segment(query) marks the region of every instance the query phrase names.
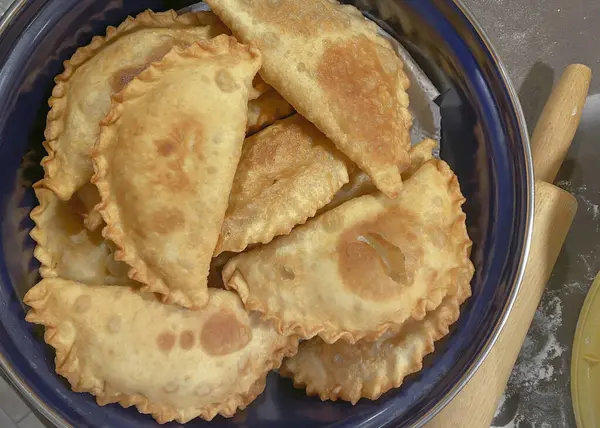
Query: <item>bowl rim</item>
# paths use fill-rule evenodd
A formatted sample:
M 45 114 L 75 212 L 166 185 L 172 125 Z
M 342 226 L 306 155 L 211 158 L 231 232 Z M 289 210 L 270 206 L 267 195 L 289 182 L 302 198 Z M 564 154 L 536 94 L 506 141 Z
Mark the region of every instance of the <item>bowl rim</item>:
M 28 405 L 33 406 L 35 410 L 39 412 L 50 422 L 58 428 L 74 428 L 69 424 L 58 414 L 43 402 L 29 387 L 24 380 L 21 379 L 12 368 L 11 364 L 7 361 L 3 354 L 0 353 L 0 369 L 2 373 L 10 382 L 10 386 L 14 387 L 22 397 L 24 397 Z M 4 34 L 9 28 L 13 20 L 26 5 L 27 0 L 13 0 L 12 3 L 0 18 L 0 41 Z
M 518 95 L 506 68 L 492 44 L 489 37 L 471 11 L 462 0 L 451 0 L 472 27 L 486 48 L 507 90 L 510 102 L 518 124 L 524 158 L 527 189 L 525 189 L 526 205 L 525 235 L 515 279 L 511 292 L 500 317 L 497 322 L 489 338 L 475 357 L 473 364 L 469 367 L 456 384 L 426 413 L 417 420 L 415 425 L 420 427 L 429 422 L 456 397 L 476 373 L 487 357 L 503 330 L 510 315 L 523 282 L 532 240 L 535 200 L 535 185 L 533 165 L 529 136 L 526 121 Z M 73 428 L 70 424 L 43 402 L 13 370 L 10 363 L 0 353 L 0 369 L 10 382 L 25 399 L 50 422 L 59 428 Z M 0 40 L 12 21 L 27 4 L 29 0 L 13 0 L 13 2 L 0 18 Z
M 21 396 L 25 398 L 28 404 L 34 407 L 36 411 L 40 412 L 43 416 L 58 428 L 73 428 L 54 411 L 43 403 L 43 402 L 16 373 L 12 368 L 10 363 L 5 359 L 4 355 L 0 353 L 0 369 L 5 377 L 9 379 L 10 385 L 16 389 Z M 17 16 L 19 12 L 26 4 L 28 0 L 13 0 L 12 3 L 0 18 L 0 41 L 3 35 L 8 29 L 13 19 Z
M 532 241 L 535 205 L 535 183 L 533 161 L 527 124 L 517 92 L 504 64 L 491 42 L 489 37 L 471 11 L 462 0 L 452 0 L 474 30 L 490 54 L 491 58 L 494 63 L 507 90 L 512 107 L 514 111 L 519 128 L 524 157 L 527 186 L 526 192 L 527 202 L 524 243 L 522 248 L 516 277 L 511 292 L 500 317 L 496 324 L 492 333 L 482 348 L 476 356 L 474 362 L 451 389 L 426 413 L 416 421 L 416 426 L 422 426 L 429 422 L 439 413 L 458 395 L 479 369 L 487 357 L 503 330 L 513 309 L 518 294 L 522 286 Z

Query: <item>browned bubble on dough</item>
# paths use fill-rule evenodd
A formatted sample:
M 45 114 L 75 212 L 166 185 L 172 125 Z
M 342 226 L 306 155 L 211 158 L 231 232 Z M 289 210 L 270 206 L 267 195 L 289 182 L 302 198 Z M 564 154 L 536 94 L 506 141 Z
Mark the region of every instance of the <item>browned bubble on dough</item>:
M 171 332 L 165 332 L 160 333 L 157 337 L 156 342 L 158 347 L 160 351 L 166 353 L 170 352 L 173 348 L 175 344 L 176 339 L 175 335 Z
M 250 329 L 246 325 L 242 324 L 234 314 L 229 312 L 221 312 L 211 316 L 204 325 L 200 334 L 200 343 L 205 352 L 213 356 L 223 356 L 241 350 L 250 342 L 252 334 Z

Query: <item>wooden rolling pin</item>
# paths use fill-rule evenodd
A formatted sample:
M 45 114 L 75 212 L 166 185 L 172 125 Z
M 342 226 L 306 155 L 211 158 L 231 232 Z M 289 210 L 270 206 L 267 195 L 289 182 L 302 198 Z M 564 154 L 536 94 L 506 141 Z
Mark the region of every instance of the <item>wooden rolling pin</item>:
M 535 208 L 533 238 L 524 280 L 509 318 L 490 354 L 470 381 L 448 406 L 441 411 L 426 427 L 430 428 L 489 428 L 502 395 L 559 253 L 571 225 L 577 209 L 576 198 L 552 184 L 568 150 L 577 129 L 588 92 L 592 71 L 584 65 L 571 65 L 566 70 L 550 96 L 531 139 L 535 179 Z

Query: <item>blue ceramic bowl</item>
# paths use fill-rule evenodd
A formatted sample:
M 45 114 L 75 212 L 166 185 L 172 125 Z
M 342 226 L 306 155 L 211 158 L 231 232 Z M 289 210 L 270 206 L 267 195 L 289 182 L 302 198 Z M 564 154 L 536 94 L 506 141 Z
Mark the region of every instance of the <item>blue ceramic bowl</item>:
M 467 200 L 465 207 L 470 235 L 474 243 L 472 259 L 476 267 L 472 298 L 464 305 L 462 316 L 450 335 L 426 361 L 423 371 L 407 379 L 403 387 L 389 392 L 376 402 L 362 400 L 357 404 L 323 402 L 294 389 L 290 381 L 271 373 L 266 391 L 245 411 L 228 420 L 218 416 L 211 424 L 218 427 L 249 426 L 273 427 L 338 426 L 407 426 L 424 423 L 443 407 L 464 384 L 482 361 L 506 319 L 522 277 L 531 229 L 533 198 L 532 166 L 524 120 L 514 91 L 503 68 L 482 32 L 459 1 L 444 0 L 362 1 L 358 5 L 405 44 L 443 94 L 439 101 L 443 119 L 442 156 L 456 172 Z M 70 57 L 78 46 L 87 44 L 93 35 L 102 34 L 106 26 L 119 24 L 128 14 L 135 14 L 147 8 L 162 10 L 187 6 L 187 1 L 131 0 L 17 0 L 0 25 L 0 365 L 16 387 L 38 410 L 57 426 L 94 427 L 146 427 L 155 425 L 151 418 L 117 405 L 98 407 L 91 395 L 74 393 L 54 371 L 53 351 L 43 343 L 39 330 L 24 321 L 23 295 L 37 280 L 37 264 L 32 255 L 33 243 L 27 234 L 33 225 L 27 216 L 36 202 L 30 185 L 43 175 L 38 165 L 43 153 L 41 144 L 53 79 L 62 69 L 62 62 Z M 206 422 L 196 420 L 189 426 L 209 426 Z

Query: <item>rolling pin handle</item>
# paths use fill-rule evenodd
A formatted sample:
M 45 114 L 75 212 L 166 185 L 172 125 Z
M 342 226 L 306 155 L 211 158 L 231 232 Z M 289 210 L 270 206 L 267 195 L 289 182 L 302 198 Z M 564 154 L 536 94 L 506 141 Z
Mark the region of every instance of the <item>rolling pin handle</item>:
M 571 144 L 579 124 L 589 89 L 592 73 L 589 67 L 579 64 L 575 64 L 568 66 L 554 88 L 544 108 L 531 139 L 531 148 L 534 165 L 534 172 L 536 180 L 553 183 Z
M 499 401 L 518 355 L 531 322 L 577 209 L 577 201 L 572 195 L 552 184 L 569 148 L 578 126 L 589 88 L 592 72 L 587 66 L 575 64 L 568 67 L 555 87 L 542 113 L 531 140 L 531 145 L 536 179 L 534 225 L 532 244 L 523 282 L 508 320 L 496 343 L 479 369 L 459 394 L 428 424 L 428 428 L 489 428 Z

